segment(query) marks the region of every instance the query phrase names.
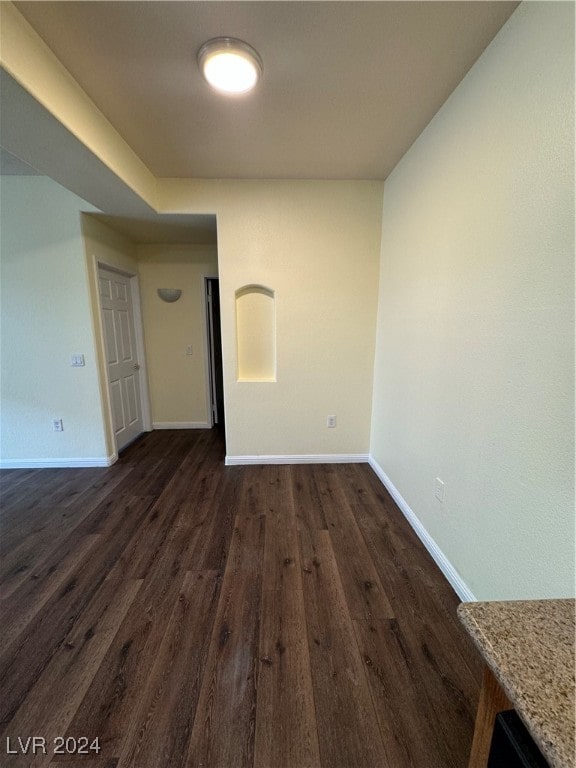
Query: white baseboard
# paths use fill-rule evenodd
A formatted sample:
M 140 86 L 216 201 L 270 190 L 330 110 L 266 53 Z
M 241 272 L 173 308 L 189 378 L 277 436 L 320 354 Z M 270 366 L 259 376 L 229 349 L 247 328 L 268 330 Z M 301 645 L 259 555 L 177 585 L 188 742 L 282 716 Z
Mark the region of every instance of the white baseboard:
M 315 454 L 307 455 L 303 454 L 295 455 L 243 455 L 233 456 L 227 455 L 225 459 L 225 465 L 257 465 L 280 464 L 318 464 L 341 463 L 367 463 L 369 459 L 368 454 Z
M 456 593 L 463 602 L 475 602 L 477 599 L 439 547 L 381 467 L 370 454 L 369 464 L 388 491 L 419 538 Z
M 78 468 L 101 467 L 108 467 L 115 463 L 118 459 L 118 455 L 115 453 L 107 457 L 83 458 L 61 458 L 39 459 L 12 459 L 0 460 L 0 469 L 16 469 L 39 468 Z
M 152 422 L 152 429 L 207 429 L 212 426 L 206 422 Z

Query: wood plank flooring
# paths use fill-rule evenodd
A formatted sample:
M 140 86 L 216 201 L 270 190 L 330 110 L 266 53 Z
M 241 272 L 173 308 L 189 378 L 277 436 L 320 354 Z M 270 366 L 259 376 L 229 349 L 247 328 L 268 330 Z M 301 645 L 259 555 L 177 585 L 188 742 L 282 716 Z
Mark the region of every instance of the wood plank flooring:
M 124 452 L 117 464 L 107 469 L 6 470 L 1 473 L 0 601 L 1 613 L 0 677 L 0 768 L 249 768 L 466 768 L 481 677 L 481 662 L 455 616 L 458 600 L 368 465 L 318 465 L 225 467 L 222 436 L 215 430 L 159 431 L 145 435 Z M 99 740 L 100 752 L 55 754 L 54 741 L 58 738 Z M 34 755 L 27 737 L 45 738 L 45 754 L 39 741 Z

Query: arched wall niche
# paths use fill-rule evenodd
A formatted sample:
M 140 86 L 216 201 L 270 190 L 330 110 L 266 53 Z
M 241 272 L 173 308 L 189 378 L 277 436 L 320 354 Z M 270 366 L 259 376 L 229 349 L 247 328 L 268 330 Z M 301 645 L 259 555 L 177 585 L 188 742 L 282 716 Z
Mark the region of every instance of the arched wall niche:
M 237 339 L 237 379 L 241 382 L 276 382 L 276 322 L 275 291 L 267 286 L 256 284 L 249 284 L 237 289 L 235 293 Z

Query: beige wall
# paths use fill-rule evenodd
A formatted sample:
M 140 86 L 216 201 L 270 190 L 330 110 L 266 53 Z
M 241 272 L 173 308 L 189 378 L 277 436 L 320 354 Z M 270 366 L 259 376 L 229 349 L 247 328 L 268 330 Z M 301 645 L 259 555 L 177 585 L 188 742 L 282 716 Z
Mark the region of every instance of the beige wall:
M 514 15 L 387 180 L 384 195 L 380 289 L 371 450 L 374 458 L 478 599 L 505 599 L 565 596 L 574 594 L 574 107 L 574 5 L 567 3 L 524 3 Z M 445 482 L 444 504 L 434 498 L 436 476 Z
M 153 427 L 200 427 L 209 424 L 208 382 L 204 290 L 204 277 L 218 277 L 217 251 L 215 246 L 140 245 L 137 250 L 142 300 L 142 307 Z M 157 296 L 157 288 L 181 288 L 182 294 L 178 302 L 166 303 Z M 192 354 L 187 354 L 187 347 L 191 347 Z
M 1 458 L 6 466 L 44 461 L 48 465 L 93 463 L 105 463 L 107 457 L 87 280 L 80 220 L 81 210 L 94 210 L 90 205 L 49 179 L 42 177 L 4 177 L 0 180 L 2 197 L 0 251 L 2 272 L 1 417 Z M 84 354 L 85 367 L 71 367 L 71 354 Z M 58 434 L 51 429 L 54 419 L 63 419 L 64 431 Z
M 266 454 L 298 455 L 339 454 L 368 454 L 382 194 L 382 184 L 373 182 L 225 182 L 173 183 L 166 181 L 167 196 L 173 209 L 190 211 L 213 210 L 218 214 L 219 251 L 222 307 L 228 455 L 235 456 Z M 203 277 L 218 275 L 216 248 L 157 246 L 138 246 L 88 215 L 84 217 L 79 256 L 86 255 L 82 278 L 96 308 L 96 268 L 99 261 L 139 276 L 153 424 L 165 426 L 203 425 L 208 422 L 203 290 Z M 264 284 L 275 290 L 276 318 L 277 382 L 237 382 L 235 290 L 250 283 Z M 98 374 L 102 385 L 99 414 L 108 414 L 106 374 L 99 316 L 86 297 L 85 311 L 90 316 L 95 358 L 99 354 Z M 183 297 L 172 306 L 161 302 L 156 294 L 157 287 L 183 287 Z M 106 416 L 106 456 L 114 454 L 114 441 Z M 333 413 L 339 418 L 336 429 L 326 429 L 326 417 Z M 193 354 L 186 356 L 186 347 L 192 345 Z
M 205 181 L 163 180 L 161 209 L 166 212 L 213 212 L 217 214 L 224 364 L 227 452 L 228 456 L 338 454 L 368 454 L 382 197 L 382 184 L 377 182 Z M 261 284 L 275 291 L 277 382 L 237 382 L 235 291 L 248 284 Z M 337 429 L 326 429 L 326 416 L 337 414 Z

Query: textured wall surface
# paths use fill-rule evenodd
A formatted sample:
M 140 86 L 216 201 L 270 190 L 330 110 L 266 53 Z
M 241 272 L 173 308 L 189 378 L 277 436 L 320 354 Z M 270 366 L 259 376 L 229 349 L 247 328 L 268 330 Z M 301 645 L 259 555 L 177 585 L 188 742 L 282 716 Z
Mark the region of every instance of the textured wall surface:
M 63 459 L 104 459 L 106 454 L 102 413 L 80 217 L 80 210 L 95 210 L 82 200 L 45 177 L 1 177 L 2 204 L 0 253 L 2 272 L 2 363 L 1 374 L 2 396 L 1 420 L 2 460 Z M 70 356 L 75 353 L 85 354 L 86 366 L 79 368 L 71 367 Z M 64 432 L 52 432 L 53 419 L 63 419 Z
M 204 277 L 218 277 L 216 248 L 209 246 L 175 246 L 147 245 L 138 247 L 138 252 L 144 331 L 146 346 L 152 417 L 153 424 L 204 424 L 208 423 L 206 340 L 204 290 Z M 165 303 L 156 295 L 159 287 L 176 288 L 183 290 L 180 299 L 174 303 Z M 191 354 L 186 353 L 191 346 Z
M 382 199 L 382 184 L 378 182 L 207 181 L 163 180 L 161 205 L 164 212 L 212 212 L 218 215 L 218 251 L 223 329 L 227 454 L 233 456 L 263 454 L 367 454 L 369 439 Z M 275 292 L 277 382 L 237 382 L 235 291 L 248 284 L 261 284 Z M 326 415 L 338 415 L 337 429 L 326 429 Z
M 525 3 L 520 7 L 387 180 L 384 193 L 380 290 L 371 453 L 478 599 L 568 596 L 574 591 L 574 359 L 573 352 L 574 310 L 574 6 L 569 3 Z M 435 477 L 445 481 L 445 502 L 435 499 Z

